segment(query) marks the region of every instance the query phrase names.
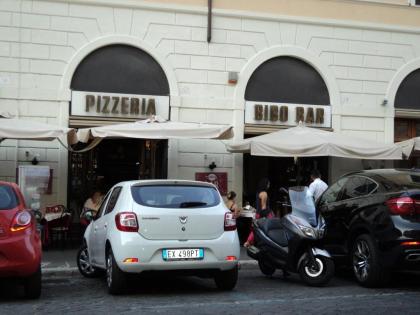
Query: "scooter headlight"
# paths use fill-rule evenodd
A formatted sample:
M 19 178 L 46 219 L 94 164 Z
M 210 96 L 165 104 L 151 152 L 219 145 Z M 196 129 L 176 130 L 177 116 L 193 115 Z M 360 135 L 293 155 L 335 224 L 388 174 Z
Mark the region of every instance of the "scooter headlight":
M 316 238 L 316 234 L 314 230 L 314 229 L 307 227 L 299 225 L 299 227 L 301 230 L 307 237 Z

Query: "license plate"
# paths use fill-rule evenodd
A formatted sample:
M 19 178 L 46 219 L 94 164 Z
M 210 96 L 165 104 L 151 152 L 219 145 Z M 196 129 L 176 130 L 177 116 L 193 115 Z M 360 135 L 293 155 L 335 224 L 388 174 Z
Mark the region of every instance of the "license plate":
M 162 251 L 162 255 L 163 259 L 168 261 L 173 260 L 196 260 L 203 259 L 204 257 L 204 250 L 202 249 L 193 249 L 189 248 L 187 249 L 165 249 Z

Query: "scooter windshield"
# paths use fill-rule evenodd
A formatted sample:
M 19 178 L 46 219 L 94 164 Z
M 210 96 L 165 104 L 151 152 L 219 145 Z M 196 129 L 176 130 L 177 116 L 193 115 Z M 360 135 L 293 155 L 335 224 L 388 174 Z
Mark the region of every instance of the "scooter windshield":
M 307 186 L 298 186 L 294 187 L 289 187 L 289 195 L 291 203 L 292 208 L 292 212 L 291 214 L 297 217 L 301 218 L 310 223 L 311 226 L 316 227 L 317 225 L 317 220 L 315 204 L 312 195 L 308 190 Z

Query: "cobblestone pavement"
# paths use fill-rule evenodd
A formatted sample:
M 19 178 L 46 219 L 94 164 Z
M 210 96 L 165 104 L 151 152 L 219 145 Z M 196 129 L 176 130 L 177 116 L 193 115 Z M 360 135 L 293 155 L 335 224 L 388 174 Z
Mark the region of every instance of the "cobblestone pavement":
M 347 273 L 337 276 L 327 288 L 311 288 L 302 284 L 296 275 L 284 280 L 279 272 L 271 278 L 263 277 L 256 266 L 248 266 L 242 267 L 237 288 L 231 292 L 218 292 L 212 280 L 206 279 L 174 277 L 163 274 L 151 277 L 136 277 L 129 279 L 129 292 L 121 296 L 111 296 L 107 294 L 105 279 L 86 279 L 78 275 L 52 274 L 44 276 L 42 299 L 34 301 L 27 301 L 21 298 L 20 288 L 4 281 L 0 282 L 0 314 L 90 314 L 242 314 L 285 314 L 304 313 L 333 314 L 337 313 L 368 314 L 418 314 L 420 307 L 420 275 L 405 274 L 397 275 L 387 288 L 377 289 L 360 288 Z

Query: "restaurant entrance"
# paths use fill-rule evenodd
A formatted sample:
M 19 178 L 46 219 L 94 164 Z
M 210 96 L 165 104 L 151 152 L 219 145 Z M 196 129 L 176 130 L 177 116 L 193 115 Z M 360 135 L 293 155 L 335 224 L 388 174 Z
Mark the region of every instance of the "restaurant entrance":
M 283 210 L 281 205 L 284 201 L 283 198 L 284 194 L 280 190 L 282 187 L 287 189 L 292 186 L 303 185 L 308 186 L 310 183 L 310 172 L 315 169 L 319 171 L 323 180 L 328 183 L 328 157 L 310 157 L 300 158 L 295 161 L 294 158 L 284 158 L 257 156 L 252 156 L 249 154 L 244 154 L 244 185 L 243 190 L 244 196 L 244 200 L 250 202 L 251 206 L 255 204 L 257 187 L 259 182 L 262 178 L 268 178 L 270 182 L 270 190 L 268 191 L 270 199 L 270 207 L 281 216 Z
M 93 191 L 99 190 L 104 194 L 115 184 L 122 181 L 142 179 L 162 179 L 167 177 L 167 140 L 118 139 L 104 139 L 98 146 L 88 152 L 82 153 L 73 152 L 69 153 L 69 177 L 68 190 L 69 209 L 72 209 L 74 218 L 78 218 L 85 202 Z

